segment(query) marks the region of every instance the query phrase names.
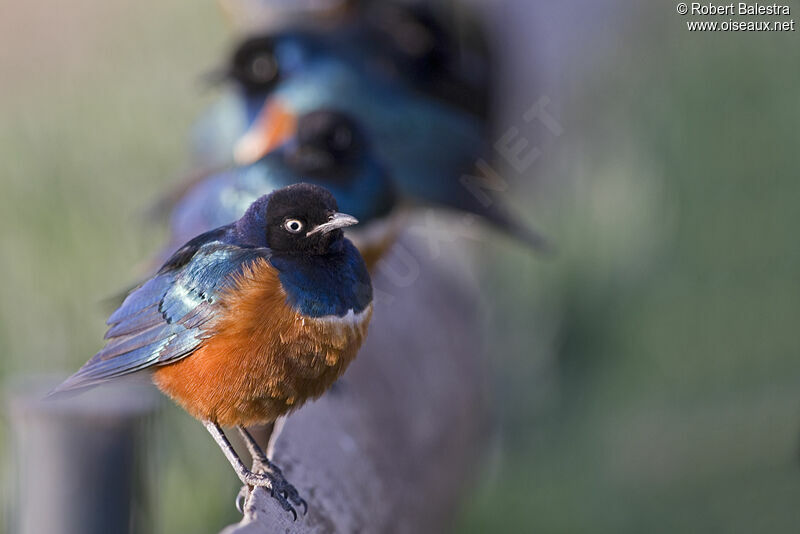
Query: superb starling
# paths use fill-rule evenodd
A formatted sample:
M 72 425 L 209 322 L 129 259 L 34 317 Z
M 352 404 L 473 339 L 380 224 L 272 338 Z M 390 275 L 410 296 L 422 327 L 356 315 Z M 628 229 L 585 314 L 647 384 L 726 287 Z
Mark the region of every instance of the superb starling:
M 348 53 L 339 51 L 334 41 L 325 46 L 319 43 L 320 37 L 300 32 L 285 32 L 278 35 L 247 40 L 234 56 L 234 65 L 248 57 L 251 63 L 249 68 L 235 67 L 230 71 L 238 90 L 230 94 L 204 118 L 200 130 L 213 133 L 202 145 L 201 153 L 229 152 L 229 157 L 244 165 L 256 161 L 290 136 L 297 126 L 296 116 L 320 109 L 334 109 L 347 113 L 361 124 L 379 159 L 388 170 L 400 195 L 414 202 L 431 203 L 480 215 L 500 229 L 539 249 L 547 245 L 542 238 L 511 215 L 491 192 L 482 189 L 478 195 L 468 184 L 481 181 L 470 177 L 485 148 L 485 126 L 478 117 L 442 102 L 428 98 L 374 75 Z M 250 73 L 256 70 L 255 63 L 267 61 L 264 56 L 271 57 L 276 69 L 269 82 L 261 86 L 253 84 Z M 232 120 L 231 108 L 244 104 L 247 109 L 247 120 Z M 289 68 L 282 69 L 279 64 L 285 54 L 295 59 Z M 252 109 L 260 100 L 264 103 L 257 117 L 252 117 Z M 234 143 L 230 140 L 238 134 L 243 135 Z
M 341 231 L 358 220 L 339 212 L 335 198 L 325 189 L 309 184 L 297 184 L 278 190 L 255 201 L 240 220 L 198 236 L 177 251 L 152 278 L 134 290 L 108 319 L 107 345 L 52 393 L 60 393 L 92 386 L 134 372 L 149 371 L 156 386 L 206 426 L 245 485 L 269 487 L 279 503 L 296 517 L 294 506 L 305 504 L 294 487 L 286 481 L 278 467 L 271 463 L 244 427 L 270 423 L 324 393 L 345 370 L 363 343 L 372 312 L 372 285 L 361 255 Z M 244 437 L 258 468 L 250 471 L 240 458 L 220 427 L 236 427 Z

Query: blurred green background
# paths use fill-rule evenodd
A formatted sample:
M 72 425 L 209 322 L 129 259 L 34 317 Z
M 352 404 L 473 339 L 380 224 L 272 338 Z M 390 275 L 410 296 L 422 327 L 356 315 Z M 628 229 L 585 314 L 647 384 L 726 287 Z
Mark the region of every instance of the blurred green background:
M 800 224 L 797 135 L 800 118 L 800 50 L 798 33 L 689 33 L 671 1 L 608 13 L 601 47 L 585 41 L 549 88 L 515 87 L 522 94 L 549 96 L 565 133 L 548 142 L 530 177 L 511 177 L 513 197 L 558 242 L 559 256 L 546 262 L 508 243 L 485 247 L 480 269 L 493 311 L 490 326 L 498 432 L 479 487 L 465 504 L 457 532 L 796 532 L 800 526 L 800 364 L 796 323 L 800 317 Z M 198 80 L 222 55 L 230 35 L 214 2 L 119 3 L 75 0 L 46 3 L 4 3 L 0 8 L 0 276 L 0 379 L 26 373 L 73 370 L 98 348 L 105 327 L 103 300 L 129 285 L 164 238 L 163 227 L 147 223 L 146 207 L 181 171 L 187 160 L 187 135 L 193 119 L 215 97 Z M 201 426 L 171 406 L 159 426 L 160 505 L 156 521 L 160 532 L 212 533 L 238 518 L 231 502 L 238 482 Z M 0 457 L 8 453 L 7 424 L 0 427 Z M 533 49 L 530 62 L 508 70 L 523 73 L 537 69 Z

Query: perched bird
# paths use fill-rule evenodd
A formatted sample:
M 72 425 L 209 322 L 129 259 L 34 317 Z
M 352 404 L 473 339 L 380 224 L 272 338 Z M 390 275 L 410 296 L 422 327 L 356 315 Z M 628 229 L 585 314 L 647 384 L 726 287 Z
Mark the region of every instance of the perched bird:
M 374 74 L 393 78 L 396 83 L 410 86 L 426 95 L 461 107 L 484 117 L 488 115 L 493 78 L 492 74 L 493 59 L 482 18 L 473 10 L 461 4 L 457 11 L 422 0 L 328 0 L 308 2 L 241 1 L 226 0 L 224 8 L 230 19 L 238 20 L 239 33 L 244 35 L 279 34 L 287 28 L 314 30 L 338 37 L 337 45 L 347 47 L 353 57 L 371 68 Z
M 267 142 L 265 146 L 259 146 L 257 154 L 249 154 L 239 141 L 263 114 L 264 103 L 268 95 L 280 85 L 309 70 L 344 68 L 364 83 L 385 78 L 386 67 L 369 59 L 371 55 L 364 50 L 361 35 L 350 24 L 334 29 L 318 30 L 303 28 L 289 29 L 268 33 L 250 35 L 237 44 L 224 65 L 215 69 L 208 75 L 208 79 L 217 84 L 227 82 L 226 90 L 212 107 L 200 117 L 192 132 L 192 150 L 195 163 L 201 167 L 214 168 L 224 167 L 232 163 L 247 163 L 253 161 L 281 142 L 294 128 L 295 113 L 286 113 L 279 107 L 270 108 L 270 124 L 260 124 L 261 133 L 269 137 L 258 140 Z M 402 83 L 397 78 L 392 81 Z
M 338 212 L 337 202 L 327 190 L 310 184 L 297 184 L 278 190 L 255 201 L 240 220 L 198 236 L 175 253 L 152 278 L 133 291 L 108 320 L 107 345 L 52 393 L 57 394 L 92 386 L 136 371 L 149 370 L 157 387 L 207 426 L 244 485 L 269 487 L 279 503 L 296 517 L 294 506 L 305 503 L 247 432 L 246 426 L 269 423 L 325 392 L 350 364 L 364 340 L 372 312 L 372 285 L 361 255 L 343 234 L 342 228 L 355 224 L 356 218 Z M 241 461 L 220 427 L 238 427 L 259 468 L 251 470 Z
M 199 151 L 205 154 L 215 154 L 214 159 L 225 153 L 242 166 L 253 163 L 290 137 L 297 128 L 297 116 L 322 108 L 338 110 L 349 114 L 362 126 L 379 159 L 388 169 L 401 196 L 415 203 L 430 203 L 479 215 L 497 227 L 536 248 L 546 247 L 545 240 L 510 214 L 492 191 L 484 190 L 477 196 L 474 189 L 464 185 L 462 178 L 472 173 L 485 148 L 485 125 L 479 117 L 443 102 L 429 98 L 393 80 L 375 76 L 363 59 L 356 59 L 346 39 L 295 31 L 248 39 L 240 46 L 228 71 L 237 89 L 206 116 L 200 130 L 212 133 Z M 252 72 L 260 70 L 255 63 L 277 65 L 266 84 L 253 84 Z M 231 120 L 230 104 L 248 110 L 243 120 Z M 264 104 L 254 117 L 253 110 L 260 99 Z M 290 64 L 284 69 L 279 66 L 282 61 Z
M 336 197 L 341 209 L 359 219 L 362 226 L 374 227 L 370 223 L 385 221 L 397 204 L 394 185 L 385 169 L 379 162 L 361 127 L 349 115 L 333 110 L 318 110 L 300 117 L 293 137 L 255 163 L 220 173 L 191 187 L 173 208 L 170 221 L 171 243 L 167 249 L 170 254 L 192 236 L 231 222 L 241 217 L 251 203 L 261 196 L 281 187 L 304 181 L 325 187 Z M 369 264 L 380 256 L 380 248 L 387 246 L 388 235 L 383 232 L 356 230 L 351 236 Z M 382 226 L 389 231 L 393 225 L 387 223 Z

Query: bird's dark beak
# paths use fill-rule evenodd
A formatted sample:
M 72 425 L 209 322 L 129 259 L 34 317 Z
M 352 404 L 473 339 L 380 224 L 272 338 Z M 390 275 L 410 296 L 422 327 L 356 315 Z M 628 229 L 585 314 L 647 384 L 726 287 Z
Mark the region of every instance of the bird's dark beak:
M 354 225 L 358 223 L 358 220 L 353 216 L 337 212 L 331 216 L 328 222 L 319 225 L 315 227 L 306 234 L 306 237 L 319 233 L 323 233 L 324 234 L 334 230 Z
M 250 128 L 238 141 L 234 149 L 234 160 L 237 165 L 248 165 L 257 161 L 273 149 L 282 144 L 295 135 L 297 128 L 297 116 L 289 107 L 276 98 L 272 98 L 267 100 Z

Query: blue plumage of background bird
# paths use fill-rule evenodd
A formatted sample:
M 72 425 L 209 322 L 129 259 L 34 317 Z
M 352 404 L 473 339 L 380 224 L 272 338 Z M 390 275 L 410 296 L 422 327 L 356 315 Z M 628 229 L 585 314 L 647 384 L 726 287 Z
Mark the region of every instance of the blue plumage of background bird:
M 366 136 L 360 127 L 349 115 L 331 110 L 320 110 L 305 115 L 298 120 L 295 135 L 255 163 L 220 173 L 198 183 L 176 204 L 171 217 L 171 242 L 167 249 L 168 254 L 193 236 L 238 219 L 257 198 L 276 189 L 303 181 L 326 187 L 337 199 L 342 210 L 358 218 L 363 226 L 388 217 L 397 204 L 394 185 L 384 166 L 380 164 Z M 369 244 L 355 236 L 356 242 L 369 257 Z
M 194 131 L 194 151 L 198 163 L 212 166 L 229 162 L 234 144 L 256 119 L 264 99 L 277 85 L 298 73 L 333 60 L 345 61 L 350 67 L 356 67 L 372 79 L 378 79 L 477 116 L 484 124 L 489 120 L 493 82 L 491 50 L 479 23 L 462 12 L 457 29 L 447 24 L 428 3 L 383 1 L 353 3 L 348 15 L 332 25 L 316 26 L 307 18 L 276 31 L 250 35 L 239 43 L 225 64 L 214 72 L 211 78 L 219 81 L 230 80 L 236 82 L 198 123 Z
M 228 70 L 236 88 L 201 120 L 200 131 L 213 132 L 200 146 L 211 145 L 215 149 L 202 149 L 206 165 L 219 165 L 227 157 L 245 165 L 257 160 L 292 133 L 297 115 L 323 108 L 336 109 L 350 114 L 362 125 L 380 160 L 389 170 L 399 192 L 404 198 L 417 203 L 431 203 L 480 215 L 499 228 L 537 248 L 544 246 L 542 238 L 510 215 L 490 191 L 483 190 L 479 196 L 461 182 L 461 178 L 474 173 L 475 164 L 484 152 L 486 124 L 479 116 L 425 95 L 391 77 L 377 75 L 373 65 L 351 41 L 339 34 L 326 35 L 310 32 L 283 32 L 270 37 L 263 36 L 246 40 L 238 49 Z M 255 72 L 266 73 L 259 83 L 252 83 Z M 260 112 L 254 113 L 260 98 L 264 102 Z M 232 113 L 230 109 L 239 107 L 240 113 Z M 288 67 L 278 66 L 285 61 Z

